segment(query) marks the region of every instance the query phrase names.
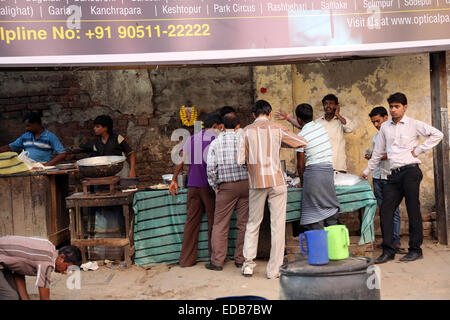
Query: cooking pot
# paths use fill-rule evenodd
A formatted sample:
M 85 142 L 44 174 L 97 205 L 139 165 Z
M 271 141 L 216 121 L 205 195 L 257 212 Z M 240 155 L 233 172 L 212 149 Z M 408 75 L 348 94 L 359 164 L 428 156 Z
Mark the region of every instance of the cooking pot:
M 92 157 L 83 159 L 76 162 L 78 166 L 80 172 L 83 176 L 88 177 L 104 177 L 111 176 L 115 175 L 122 170 L 124 162 L 126 158 L 122 156 L 99 156 L 97 157 Z

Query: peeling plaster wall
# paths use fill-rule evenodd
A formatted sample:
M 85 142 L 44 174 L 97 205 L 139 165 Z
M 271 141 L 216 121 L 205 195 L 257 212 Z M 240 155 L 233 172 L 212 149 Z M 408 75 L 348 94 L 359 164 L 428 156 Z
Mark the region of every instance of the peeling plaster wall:
M 253 75 L 255 86 L 255 101 L 262 99 L 265 100 L 271 104 L 273 111 L 272 120 L 281 123 L 291 130 L 293 130 L 293 126 L 289 123 L 285 121 L 279 121 L 275 119 L 274 115 L 276 111 L 280 109 L 288 113 L 292 113 L 293 107 L 293 90 L 292 67 L 291 65 L 281 65 L 277 66 L 258 66 L 253 69 Z M 295 149 L 283 148 L 280 153 L 280 160 L 286 160 L 286 166 L 287 170 L 296 170 Z
M 94 105 L 98 104 L 106 106 L 120 113 L 124 113 L 132 115 L 139 115 L 143 113 L 152 114 L 153 112 L 152 98 L 153 92 L 148 72 L 146 69 L 128 69 L 124 70 L 109 70 L 79 71 L 77 74 L 80 80 L 80 88 L 89 93 L 91 99 Z
M 368 114 L 373 107 L 380 105 L 388 107 L 386 99 L 392 93 L 400 91 L 408 97 L 408 116 L 431 124 L 430 80 L 429 71 L 429 54 L 420 54 L 385 58 L 328 63 L 297 64 L 293 76 L 294 105 L 304 102 L 310 103 L 314 108 L 315 119 L 323 114 L 321 100 L 327 93 L 334 93 L 339 99 L 342 115 L 356 124 L 354 132 L 345 135 L 346 141 L 347 164 L 349 173 L 358 174 L 366 167 L 367 162 L 364 158 L 365 149 L 371 147 L 371 138 L 377 132 L 371 123 Z M 421 203 L 424 210 L 431 211 L 434 204 L 434 185 L 432 151 L 419 157 L 422 162 L 421 168 L 424 176 L 421 186 Z
M 178 116 L 179 110 L 189 99 L 198 110 L 200 114 L 204 114 L 216 111 L 226 105 L 232 106 L 242 115 L 244 124 L 248 123 L 250 118 L 249 110 L 251 110 L 253 86 L 252 73 L 252 67 L 207 67 L 194 69 L 186 68 L 179 68 L 153 69 L 149 70 L 149 74 L 153 87 L 153 102 L 155 109 L 155 114 L 158 118 L 158 125 L 165 126 L 177 119 L 178 123 L 171 123 L 171 125 L 179 125 Z

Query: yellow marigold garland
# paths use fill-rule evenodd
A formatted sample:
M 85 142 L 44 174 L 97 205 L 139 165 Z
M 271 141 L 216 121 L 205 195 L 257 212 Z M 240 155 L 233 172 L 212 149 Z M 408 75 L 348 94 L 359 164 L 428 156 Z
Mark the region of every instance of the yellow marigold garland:
M 190 120 L 190 122 L 187 118 L 187 115 L 185 105 L 183 105 L 180 110 L 180 118 L 183 124 L 184 125 L 188 127 L 193 126 L 195 122 L 197 119 L 198 114 L 196 108 L 193 106 L 191 107 L 192 109 Z

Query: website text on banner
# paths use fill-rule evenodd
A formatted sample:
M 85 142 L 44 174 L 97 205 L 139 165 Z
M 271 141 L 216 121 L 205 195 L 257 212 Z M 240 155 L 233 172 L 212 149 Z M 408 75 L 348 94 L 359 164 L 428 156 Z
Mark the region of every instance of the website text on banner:
M 180 1 L 176 0 L 157 1 L 153 0 L 0 0 L 0 65 L 23 64 L 41 64 L 128 63 L 167 64 L 208 62 L 253 61 L 308 56 L 353 55 L 357 52 L 394 52 L 436 50 L 450 50 L 450 0 L 313 0 L 273 0 L 217 0 L 213 1 L 191 0 Z

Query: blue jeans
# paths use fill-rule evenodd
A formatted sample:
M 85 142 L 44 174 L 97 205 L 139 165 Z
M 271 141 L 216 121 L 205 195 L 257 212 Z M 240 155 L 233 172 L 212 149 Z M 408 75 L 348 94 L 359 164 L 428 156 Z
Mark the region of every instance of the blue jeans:
M 381 205 L 383 200 L 383 188 L 384 186 L 387 182 L 387 180 L 380 179 L 376 179 L 374 178 L 373 180 L 374 194 L 377 200 L 377 204 L 380 209 Z M 397 207 L 394 213 L 394 224 L 393 241 L 393 246 L 400 245 L 400 226 L 401 220 L 400 215 L 399 208 Z

